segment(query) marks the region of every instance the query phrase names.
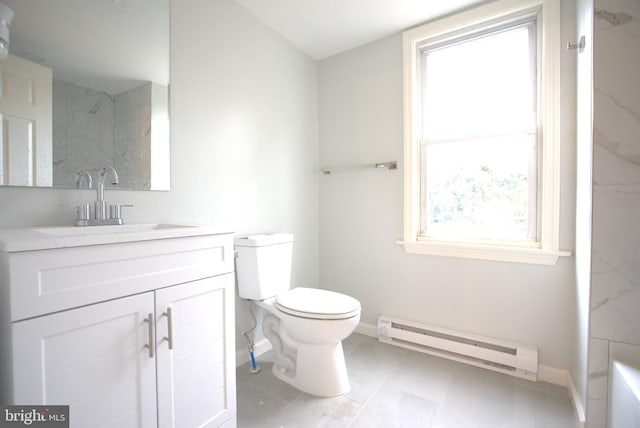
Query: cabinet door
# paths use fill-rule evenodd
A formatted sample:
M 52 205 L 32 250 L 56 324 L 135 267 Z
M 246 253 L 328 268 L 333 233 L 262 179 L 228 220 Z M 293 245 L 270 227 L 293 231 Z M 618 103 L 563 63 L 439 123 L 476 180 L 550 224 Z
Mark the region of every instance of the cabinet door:
M 95 427 L 156 427 L 156 397 L 155 358 L 150 358 L 149 351 L 149 314 L 154 312 L 154 295 L 150 292 L 18 322 L 13 324 L 14 402 L 20 404 L 37 404 L 70 405 L 70 426 L 78 428 Z
M 234 274 L 225 274 L 156 291 L 156 317 L 157 328 L 156 337 L 158 353 L 157 363 L 158 387 L 158 426 L 162 428 L 171 427 L 183 428 L 204 426 L 211 427 L 220 426 L 234 416 L 236 411 L 235 377 L 234 286 Z

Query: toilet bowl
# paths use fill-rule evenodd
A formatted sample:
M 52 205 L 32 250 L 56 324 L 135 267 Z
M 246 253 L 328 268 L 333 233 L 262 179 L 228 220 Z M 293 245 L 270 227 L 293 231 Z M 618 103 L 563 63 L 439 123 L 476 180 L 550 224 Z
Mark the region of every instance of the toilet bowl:
M 259 306 L 265 309 L 268 313 L 263 319 L 262 327 L 264 335 L 272 343 L 275 357 L 273 372 L 276 377 L 302 391 L 313 395 L 329 397 L 342 395 L 349 392 L 350 386 L 341 342 L 354 331 L 360 319 L 360 306 L 358 301 L 348 296 L 324 290 L 304 288 L 296 288 L 268 302 L 259 302 Z M 347 312 L 336 311 L 333 304 L 322 309 L 318 301 L 331 302 L 332 299 L 342 301 L 344 306 L 351 304 Z M 308 306 L 315 306 L 314 312 L 310 312 Z M 283 297 L 289 306 L 282 306 Z
M 350 390 L 350 386 L 341 342 L 354 331 L 360 319 L 361 306 L 358 300 L 346 295 L 326 290 L 301 287 L 289 289 L 290 261 L 293 236 L 285 234 L 257 235 L 236 239 L 238 286 L 239 296 L 253 301 L 265 311 L 262 324 L 263 333 L 273 346 L 275 359 L 273 367 L 273 376 L 310 395 L 329 397 L 346 394 Z M 286 273 L 278 267 L 286 268 Z

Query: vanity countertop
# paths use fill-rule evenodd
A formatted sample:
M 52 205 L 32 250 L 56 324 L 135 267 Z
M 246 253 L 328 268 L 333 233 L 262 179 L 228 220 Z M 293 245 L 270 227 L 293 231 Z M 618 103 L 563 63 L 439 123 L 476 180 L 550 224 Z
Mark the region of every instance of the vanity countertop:
M 65 226 L 8 228 L 0 229 L 0 251 L 7 252 L 14 252 L 97 245 L 187 237 L 209 235 L 227 234 L 232 232 L 220 231 L 208 226 L 154 223 L 146 224 L 130 224 L 110 226 L 97 226 L 81 227 Z

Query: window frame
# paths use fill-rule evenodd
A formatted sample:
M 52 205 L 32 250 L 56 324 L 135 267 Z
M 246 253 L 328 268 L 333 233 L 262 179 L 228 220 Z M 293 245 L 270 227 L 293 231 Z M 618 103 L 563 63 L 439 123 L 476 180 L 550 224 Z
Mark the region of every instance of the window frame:
M 515 240 L 502 239 L 498 242 L 524 243 L 528 244 L 534 240 L 538 242 L 540 235 L 537 230 L 539 222 L 538 209 L 538 184 L 539 148 L 540 144 L 539 131 L 540 127 L 538 91 L 539 83 L 537 70 L 540 55 L 538 42 L 540 31 L 540 19 L 536 10 L 529 13 L 519 14 L 508 20 L 502 19 L 497 22 L 490 22 L 472 31 L 466 31 L 462 34 L 454 34 L 444 40 L 438 39 L 420 44 L 420 71 L 426 71 L 429 55 L 434 52 L 461 44 L 508 32 L 525 28 L 528 33 L 529 70 L 536 81 L 533 83 L 532 102 L 535 112 L 534 120 L 529 127 L 525 128 L 505 130 L 501 129 L 486 133 L 478 132 L 473 137 L 479 140 L 483 140 L 493 136 L 498 136 L 530 134 L 535 136 L 534 146 L 529 148 L 528 153 L 527 171 L 528 181 L 528 195 L 527 238 Z M 442 235 L 429 230 L 429 201 L 426 195 L 429 191 L 428 169 L 429 157 L 426 153 L 431 145 L 445 144 L 458 141 L 468 140 L 472 137 L 468 135 L 441 139 L 430 139 L 424 135 L 425 123 L 421 122 L 422 131 L 420 148 L 421 164 L 421 186 L 426 186 L 421 193 L 421 213 L 419 239 L 432 239 Z M 421 117 L 425 119 L 424 102 L 430 97 L 426 88 L 429 77 L 426 72 L 421 74 L 420 96 L 421 104 Z M 495 243 L 489 236 L 477 239 L 482 242 Z M 457 240 L 469 241 L 469 238 L 457 238 Z
M 560 159 L 560 4 L 554 0 L 499 0 L 492 3 L 411 29 L 403 33 L 404 149 L 404 234 L 402 244 L 407 253 L 552 265 L 556 264 L 559 256 L 567 256 L 571 253 L 559 250 Z M 420 83 L 421 47 L 429 42 L 461 34 L 494 24 L 499 28 L 503 23 L 537 12 L 539 39 L 538 54 L 541 67 L 538 74 L 539 96 L 539 132 L 541 140 L 539 145 L 538 212 L 538 226 L 539 239 L 534 242 L 479 241 L 425 237 L 420 236 L 421 224 L 421 158 L 420 154 L 421 136 L 421 96 Z

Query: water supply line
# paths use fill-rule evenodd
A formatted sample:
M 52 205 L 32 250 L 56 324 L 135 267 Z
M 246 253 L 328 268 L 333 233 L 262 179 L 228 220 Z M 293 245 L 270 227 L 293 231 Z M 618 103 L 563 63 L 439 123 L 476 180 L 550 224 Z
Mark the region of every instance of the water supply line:
M 253 321 L 253 325 L 250 329 L 246 331 L 241 331 L 246 340 L 249 354 L 251 362 L 251 367 L 250 372 L 254 374 L 260 372 L 260 367 L 256 363 L 254 353 L 254 343 L 252 339 L 249 334 L 253 332 L 257 326 L 257 320 L 253 311 L 253 301 L 248 299 L 249 305 L 249 311 L 251 315 Z
M 253 311 L 253 300 L 247 300 L 249 304 L 249 311 L 251 315 L 253 321 L 253 325 L 250 329 L 246 331 L 242 331 L 242 335 L 244 336 L 247 343 L 251 364 L 250 372 L 255 374 L 259 372 L 260 368 L 256 363 L 254 353 L 254 344 L 253 339 L 248 335 L 253 332 L 257 326 L 257 320 L 255 315 Z M 238 284 L 237 265 L 236 260 L 238 256 L 238 252 L 236 249 L 234 252 L 234 269 L 235 275 L 236 285 Z

